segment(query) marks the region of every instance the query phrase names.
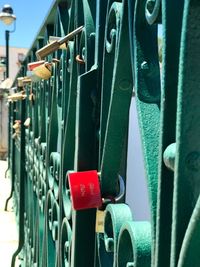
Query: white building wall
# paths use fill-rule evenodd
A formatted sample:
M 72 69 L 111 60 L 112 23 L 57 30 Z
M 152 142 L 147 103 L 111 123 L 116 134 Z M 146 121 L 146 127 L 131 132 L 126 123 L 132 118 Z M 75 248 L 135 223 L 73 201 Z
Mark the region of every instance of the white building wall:
M 28 51 L 28 49 L 27 48 L 9 47 L 9 79 L 10 77 L 13 81 L 20 67 L 20 66 L 18 59 L 18 55 L 20 54 L 24 54 L 25 56 Z M 0 58 L 2 57 L 6 57 L 6 50 L 5 46 L 0 46 Z M 0 79 L 2 82 L 3 77 L 3 73 L 0 72 Z
M 5 159 L 7 155 L 8 141 L 8 108 L 7 104 L 6 95 L 3 89 L 0 89 L 0 159 Z M 10 47 L 9 50 L 9 78 L 11 78 L 14 82 L 14 80 L 19 69 L 20 68 L 19 57 L 20 54 L 25 56 L 28 50 L 29 49 L 25 48 Z M 5 46 L 0 46 L 0 60 L 6 57 L 6 51 Z M 5 73 L 1 67 L 0 70 L 0 86 L 1 88 L 1 84 L 5 78 Z
M 145 169 L 143 155 L 139 125 L 135 97 L 133 97 L 131 103 L 130 109 L 129 126 L 128 146 L 127 165 L 126 201 L 132 211 L 133 215 L 135 221 L 150 221 L 150 211 L 148 191 L 147 181 L 145 175 Z

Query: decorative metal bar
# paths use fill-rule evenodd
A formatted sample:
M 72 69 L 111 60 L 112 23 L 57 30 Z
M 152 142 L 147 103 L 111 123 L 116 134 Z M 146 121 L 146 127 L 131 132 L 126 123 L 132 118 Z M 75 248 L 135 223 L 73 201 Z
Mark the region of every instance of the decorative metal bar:
M 11 191 L 6 206 L 12 196 L 19 228 L 19 245 L 12 258 L 11 267 L 15 266 L 16 257 L 21 258 L 21 266 L 56 267 L 141 267 L 175 267 L 200 266 L 200 259 L 198 251 L 199 241 L 199 108 L 199 25 L 200 3 L 196 0 L 134 0 L 95 0 L 61 0 L 55 2 L 25 61 L 15 81 L 15 94 L 9 96 L 10 129 L 9 136 L 9 165 L 11 176 Z M 137 221 L 134 213 L 126 203 L 127 179 L 133 179 L 126 176 L 130 101 L 135 101 L 141 137 L 151 217 L 150 221 Z M 52 44 L 48 44 L 50 35 L 57 39 Z M 66 49 L 57 49 L 67 41 Z M 160 53 L 160 37 L 162 40 L 162 53 Z M 162 35 L 158 33 L 162 23 Z M 133 171 L 133 176 L 138 175 Z

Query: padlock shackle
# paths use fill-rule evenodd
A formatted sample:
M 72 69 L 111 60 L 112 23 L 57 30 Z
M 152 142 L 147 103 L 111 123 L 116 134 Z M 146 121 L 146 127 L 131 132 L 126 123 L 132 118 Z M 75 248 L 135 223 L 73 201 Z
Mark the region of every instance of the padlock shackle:
M 117 196 L 113 197 L 115 196 L 106 196 L 103 198 L 102 199 L 104 204 L 107 204 L 111 202 L 113 203 L 117 203 L 121 201 L 121 200 L 124 196 L 125 192 L 125 186 L 123 178 L 118 174 L 119 188 L 119 194 L 118 192 Z
M 125 192 L 125 187 L 124 180 L 118 173 L 119 183 L 119 193 L 118 194 L 115 198 L 115 202 L 119 202 L 124 196 Z
M 83 30 L 84 26 L 81 26 L 79 27 L 65 36 L 61 38 L 57 41 L 59 45 L 61 45 L 67 42 L 72 39 L 72 38 Z
M 66 43 L 71 40 L 74 36 L 82 31 L 83 27 L 84 26 L 81 26 L 79 27 L 65 36 L 61 38 L 58 40 L 53 41 L 53 42 L 48 44 L 40 49 L 36 51 L 36 56 L 38 60 L 42 60 L 45 57 L 59 49 L 59 48 L 62 44 Z

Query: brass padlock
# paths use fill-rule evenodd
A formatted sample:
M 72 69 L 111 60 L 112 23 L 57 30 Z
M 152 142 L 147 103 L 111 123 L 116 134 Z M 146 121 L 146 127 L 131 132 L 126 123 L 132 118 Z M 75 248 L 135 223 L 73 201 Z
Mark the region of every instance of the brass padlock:
M 56 41 L 58 42 L 61 38 L 62 37 L 50 36 L 49 39 L 49 44 L 50 44 Z M 66 50 L 67 48 L 67 47 L 66 43 L 64 43 L 60 45 L 58 49 Z
M 26 95 L 24 91 L 20 91 L 22 92 L 15 93 L 9 96 L 8 97 L 8 101 L 12 101 L 11 102 L 20 100 L 24 100 L 26 97 Z
M 14 127 L 12 128 L 16 130 L 20 128 L 21 121 L 17 120 L 15 120 L 15 122 L 13 126 Z
M 31 79 L 27 77 L 18 77 L 17 79 L 17 83 L 18 87 L 23 87 L 25 83 L 31 83 Z
M 60 48 L 60 46 L 66 43 L 72 39 L 74 38 L 74 36 L 81 32 L 83 28 L 83 26 L 78 27 L 78 28 L 71 32 L 67 35 L 63 37 L 53 41 L 37 51 L 36 52 L 36 56 L 38 60 L 41 60 L 50 54 L 54 52 Z
M 40 79 L 48 80 L 51 76 L 52 72 L 52 63 L 45 62 L 45 63 L 34 68 L 32 72 L 33 72 L 33 75 Z
M 18 77 L 17 79 L 18 85 L 17 83 L 18 87 L 23 87 L 23 83 L 24 77 Z
M 15 132 L 18 136 L 20 134 L 21 130 L 20 126 L 19 128 L 15 130 Z
M 18 135 L 20 134 L 21 128 L 21 121 L 19 120 L 15 120 L 15 122 L 13 126 L 14 131 L 15 129 L 15 134 Z
M 106 211 L 102 210 L 97 209 L 96 214 L 96 225 L 95 229 L 96 233 L 104 233 L 104 228 L 105 216 L 105 212 Z
M 24 76 L 23 83 L 24 84 L 30 84 L 32 82 L 30 78 L 26 76 L 25 78 Z

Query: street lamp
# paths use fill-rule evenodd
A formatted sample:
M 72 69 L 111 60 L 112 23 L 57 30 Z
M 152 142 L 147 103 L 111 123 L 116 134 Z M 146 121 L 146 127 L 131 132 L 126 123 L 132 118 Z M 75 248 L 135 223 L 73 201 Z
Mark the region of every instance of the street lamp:
M 8 78 L 9 76 L 9 39 L 10 33 L 15 31 L 16 25 L 16 17 L 13 13 L 13 10 L 11 6 L 6 4 L 7 5 L 4 5 L 0 13 L 0 20 L 6 25 L 11 25 L 14 21 L 14 27 L 12 31 L 7 30 L 5 31 L 6 49 L 6 70 L 6 74 L 5 78 Z M 11 156 L 10 154 L 11 152 L 11 143 L 10 136 L 8 138 L 8 155 L 9 159 Z M 8 134 L 10 135 L 10 124 L 8 119 Z M 10 167 L 10 159 L 8 161 L 8 169 L 6 170 L 6 174 L 9 169 Z M 11 106 L 9 103 L 9 118 L 11 114 Z M 5 80 L 6 82 L 6 79 Z
M 10 33 L 15 31 L 16 23 L 15 25 L 16 20 L 16 16 L 13 14 L 13 10 L 11 6 L 6 4 L 7 5 L 4 5 L 1 11 L 0 16 L 0 20 L 6 25 L 11 25 L 14 21 L 14 29 L 11 31 L 7 30 L 5 31 L 6 47 L 6 78 L 10 77 L 9 76 L 9 39 Z

